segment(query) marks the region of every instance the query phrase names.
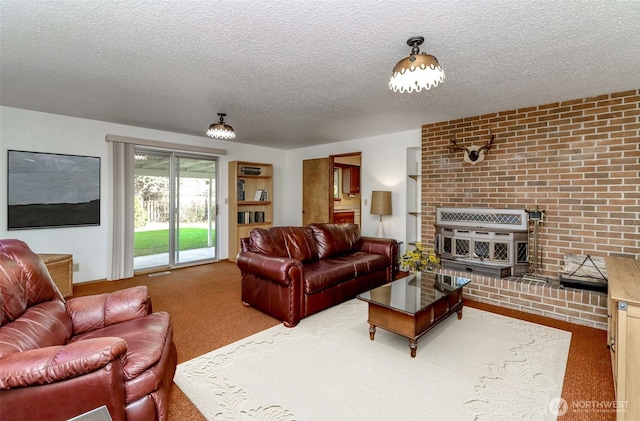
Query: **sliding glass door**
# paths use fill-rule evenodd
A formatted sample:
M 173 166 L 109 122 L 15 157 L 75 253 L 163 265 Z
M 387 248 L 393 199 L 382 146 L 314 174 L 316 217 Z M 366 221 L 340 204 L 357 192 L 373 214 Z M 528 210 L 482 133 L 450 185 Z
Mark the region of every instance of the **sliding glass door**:
M 134 270 L 138 270 L 161 267 L 172 267 L 217 259 L 216 246 L 216 201 L 217 159 L 136 148 L 135 158 L 134 237 Z
M 176 156 L 176 180 L 175 233 L 175 263 L 179 264 L 216 258 L 215 246 L 216 210 L 216 191 L 215 187 L 216 175 L 216 161 Z

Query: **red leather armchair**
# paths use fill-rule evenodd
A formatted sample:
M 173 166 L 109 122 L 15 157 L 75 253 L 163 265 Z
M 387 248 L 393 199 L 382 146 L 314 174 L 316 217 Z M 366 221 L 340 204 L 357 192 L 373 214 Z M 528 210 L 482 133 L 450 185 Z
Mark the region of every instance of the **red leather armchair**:
M 73 298 L 65 302 L 41 260 L 24 242 L 17 240 L 0 240 L 0 283 L 1 291 L 0 332 L 0 419 L 9 421 L 30 420 L 66 420 L 105 405 L 113 420 L 167 420 L 168 397 L 177 363 L 177 357 L 169 315 L 164 312 L 153 313 L 146 287 L 136 287 L 101 295 Z

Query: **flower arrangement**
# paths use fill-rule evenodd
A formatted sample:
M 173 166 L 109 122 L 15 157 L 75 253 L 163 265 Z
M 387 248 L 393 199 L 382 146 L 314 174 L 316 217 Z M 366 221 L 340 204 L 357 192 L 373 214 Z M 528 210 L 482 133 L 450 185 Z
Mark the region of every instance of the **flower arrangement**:
M 440 259 L 435 250 L 431 248 L 425 248 L 419 241 L 412 250 L 407 250 L 403 255 L 401 259 L 401 266 L 406 270 L 414 272 L 421 272 L 425 270 L 432 270 L 437 267 L 439 267 Z

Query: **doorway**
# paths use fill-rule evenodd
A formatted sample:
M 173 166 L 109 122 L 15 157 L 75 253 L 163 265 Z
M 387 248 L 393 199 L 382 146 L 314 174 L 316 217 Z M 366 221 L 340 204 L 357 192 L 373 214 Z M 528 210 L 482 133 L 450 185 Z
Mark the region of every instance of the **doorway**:
M 354 223 L 361 226 L 361 152 L 355 152 L 330 156 L 332 167 L 333 180 L 332 221 L 335 223 Z
M 355 223 L 360 225 L 361 201 L 360 190 L 361 152 L 345 153 L 324 158 L 303 160 L 303 208 L 302 213 L 303 225 L 326 222 L 337 223 Z
M 218 162 L 216 158 L 197 156 L 161 151 L 136 148 L 134 160 L 134 177 L 135 181 L 134 196 L 134 271 L 166 267 L 170 268 L 217 260 L 216 244 L 217 208 L 216 202 Z

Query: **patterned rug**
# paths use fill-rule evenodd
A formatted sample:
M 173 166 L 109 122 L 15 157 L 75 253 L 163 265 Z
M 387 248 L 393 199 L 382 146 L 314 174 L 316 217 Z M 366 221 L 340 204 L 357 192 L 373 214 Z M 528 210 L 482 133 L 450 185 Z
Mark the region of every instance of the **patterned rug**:
M 465 307 L 461 321 L 453 315 L 419 339 L 416 358 L 411 358 L 407 339 L 378 327 L 374 342 L 369 339 L 366 302 L 351 300 L 303 320 L 292 330 L 279 325 L 178 365 L 174 381 L 207 419 L 214 420 L 425 420 L 555 420 L 554 406 L 561 394 L 571 334 L 565 331 Z

